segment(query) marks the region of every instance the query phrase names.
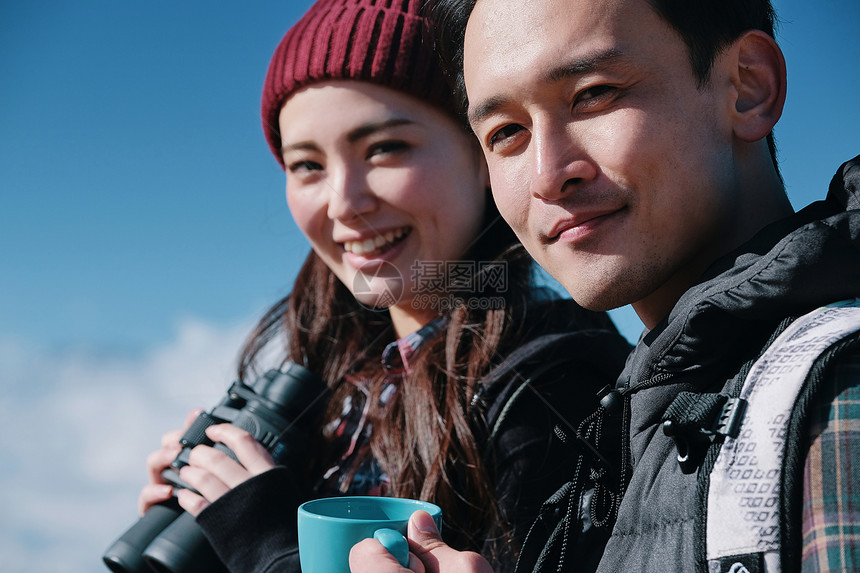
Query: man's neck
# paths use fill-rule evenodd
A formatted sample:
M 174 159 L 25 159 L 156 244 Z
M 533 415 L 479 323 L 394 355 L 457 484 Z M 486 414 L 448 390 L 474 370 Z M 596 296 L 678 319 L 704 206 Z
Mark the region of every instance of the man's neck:
M 703 274 L 718 259 L 739 247 L 748 241 L 766 226 L 790 216 L 794 211 L 784 190 L 783 184 L 773 167 L 747 172 L 743 178 L 745 185 L 738 193 L 740 200 L 732 227 L 726 229 L 718 246 L 705 256 L 681 269 L 658 289 L 642 300 L 632 303 L 633 308 L 647 329 L 651 329 L 669 314 L 683 294 L 700 281 Z

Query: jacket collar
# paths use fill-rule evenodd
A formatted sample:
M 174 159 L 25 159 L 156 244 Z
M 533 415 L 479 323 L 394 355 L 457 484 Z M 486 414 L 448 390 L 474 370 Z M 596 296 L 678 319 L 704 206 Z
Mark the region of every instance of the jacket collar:
M 745 347 L 769 334 L 783 318 L 808 312 L 818 306 L 860 294 L 860 156 L 842 165 L 831 183 L 826 199 L 812 204 L 801 211 L 764 229 L 750 241 L 714 264 L 700 283 L 684 294 L 664 321 L 642 337 L 619 382 L 637 384 L 660 375 L 673 378 L 703 375 L 704 371 L 721 369 L 745 355 Z

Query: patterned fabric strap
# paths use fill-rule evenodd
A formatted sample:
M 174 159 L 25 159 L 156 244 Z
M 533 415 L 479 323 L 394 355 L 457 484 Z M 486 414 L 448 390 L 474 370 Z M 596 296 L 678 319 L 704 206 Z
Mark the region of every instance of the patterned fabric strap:
M 707 516 L 707 556 L 710 572 L 780 571 L 779 554 L 779 488 L 783 451 L 783 441 L 794 403 L 817 357 L 835 343 L 860 329 L 860 299 L 853 299 L 822 307 L 798 319 L 785 330 L 755 364 L 745 382 L 741 396 L 749 402 L 739 437 L 725 440 L 710 476 Z

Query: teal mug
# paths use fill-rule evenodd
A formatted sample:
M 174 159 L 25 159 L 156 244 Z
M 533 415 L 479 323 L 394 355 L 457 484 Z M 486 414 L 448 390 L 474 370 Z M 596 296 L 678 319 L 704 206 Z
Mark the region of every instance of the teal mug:
M 428 512 L 441 530 L 441 509 L 433 504 L 417 500 L 387 497 L 355 496 L 324 498 L 303 503 L 298 510 L 298 534 L 300 563 L 303 573 L 337 573 L 349 571 L 348 559 L 351 548 L 363 539 L 374 537 L 404 566 L 408 566 L 409 553 L 408 544 L 405 537 L 409 518 L 415 511 L 422 510 Z

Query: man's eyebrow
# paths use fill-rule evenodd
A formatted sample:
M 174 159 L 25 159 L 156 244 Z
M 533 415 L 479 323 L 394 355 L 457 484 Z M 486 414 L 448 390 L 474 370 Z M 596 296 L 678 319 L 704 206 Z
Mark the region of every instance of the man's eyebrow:
M 499 109 L 505 106 L 510 101 L 508 97 L 494 96 L 484 100 L 480 104 L 473 106 L 470 105 L 467 111 L 467 119 L 469 124 L 473 126 L 495 113 Z
M 554 83 L 574 76 L 581 75 L 591 72 L 608 63 L 616 62 L 622 58 L 622 53 L 614 48 L 596 51 L 571 60 L 549 70 L 539 78 L 541 82 Z M 467 114 L 469 123 L 473 125 L 485 119 L 510 102 L 510 97 L 500 96 L 491 96 L 473 107 L 470 106 Z
M 387 128 L 405 125 L 411 125 L 417 123 L 411 119 L 399 117 L 395 117 L 381 121 L 370 122 L 360 125 L 347 132 L 346 138 L 349 143 L 354 143 L 376 132 Z M 318 151 L 319 147 L 315 142 L 308 140 L 284 144 L 281 149 L 282 155 L 290 151 Z
M 546 82 L 551 83 L 566 79 L 570 77 L 587 74 L 593 72 L 603 66 L 616 62 L 622 58 L 622 54 L 620 50 L 613 48 L 605 50 L 596 51 L 577 58 L 553 68 L 543 75 L 541 79 Z

